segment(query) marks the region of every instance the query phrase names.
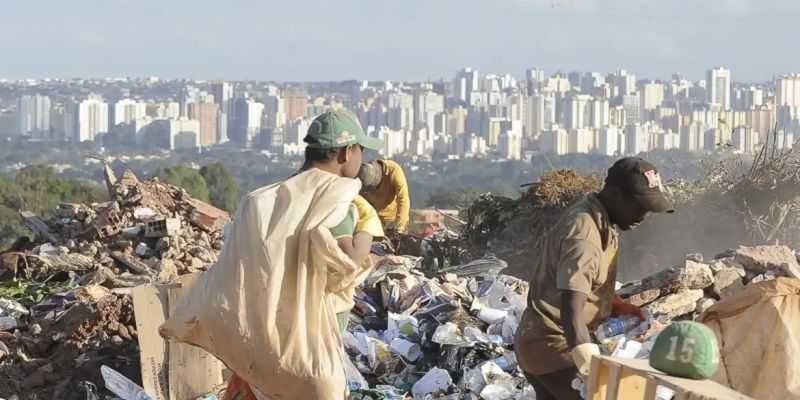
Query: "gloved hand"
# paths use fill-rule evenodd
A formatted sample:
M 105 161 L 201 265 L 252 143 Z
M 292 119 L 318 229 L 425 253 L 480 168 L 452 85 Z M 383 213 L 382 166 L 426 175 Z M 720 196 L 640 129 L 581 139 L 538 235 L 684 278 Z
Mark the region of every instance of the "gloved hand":
M 598 345 L 594 343 L 584 343 L 574 347 L 570 354 L 577 368 L 579 373 L 583 378 L 585 382 L 588 382 L 588 378 L 590 371 L 592 357 L 595 355 L 600 355 L 600 350 Z
M 358 211 L 359 216 L 357 224 L 356 223 L 355 233 L 362 232 L 370 233 L 375 238 L 384 237 L 384 232 L 378 215 L 373 206 L 362 197 L 359 195 L 352 201 Z
M 622 299 L 620 295 L 616 294 L 612 303 L 611 317 L 617 317 L 632 314 L 638 316 L 641 320 L 645 320 L 645 315 L 642 309 L 638 307 L 626 302 Z

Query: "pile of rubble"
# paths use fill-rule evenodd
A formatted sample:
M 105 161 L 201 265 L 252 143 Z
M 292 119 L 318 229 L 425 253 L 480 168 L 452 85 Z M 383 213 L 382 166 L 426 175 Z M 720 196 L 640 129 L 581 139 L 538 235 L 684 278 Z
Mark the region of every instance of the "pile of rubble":
M 718 255 L 712 260 L 704 261 L 703 256 L 698 254 L 689 255 L 682 265 L 667 269 L 638 281 L 627 284 L 617 291 L 626 301 L 643 308 L 663 323 L 676 319 L 694 319 L 718 301 L 730 296 L 748 285 L 782 276 L 800 278 L 800 265 L 794 252 L 786 246 L 764 246 L 748 247 L 742 246 L 737 249 L 727 251 Z
M 215 262 L 222 247 L 223 230 L 230 218 L 228 213 L 192 198 L 184 189 L 152 179 L 140 181 L 129 169 L 119 178 L 106 166 L 106 181 L 111 201 L 100 204 L 60 204 L 50 218 L 44 220 L 29 212 L 20 212 L 36 239 L 21 238 L 9 249 L 0 255 L 0 289 L 3 295 L 0 301 L 0 332 L 0 359 L 0 395 L 27 398 L 87 398 L 87 393 L 104 388 L 99 366 L 105 363 L 135 380 L 141 380 L 136 328 L 129 288 L 144 284 L 177 282 L 182 274 L 205 270 Z

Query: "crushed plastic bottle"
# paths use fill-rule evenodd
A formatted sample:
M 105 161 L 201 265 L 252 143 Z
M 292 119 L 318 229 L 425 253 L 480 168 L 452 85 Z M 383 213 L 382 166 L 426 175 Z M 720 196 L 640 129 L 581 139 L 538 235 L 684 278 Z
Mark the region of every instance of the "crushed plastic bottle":
M 497 364 L 503 371 L 508 372 L 512 371 L 517 368 L 518 364 L 516 356 L 514 352 L 508 351 L 502 356 L 496 358 L 491 361 Z
M 108 366 L 101 366 L 101 373 L 105 383 L 105 387 L 123 400 L 153 400 L 153 398 L 146 393 L 143 388 Z
M 602 340 L 626 333 L 629 330 L 639 325 L 641 321 L 639 317 L 635 315 L 627 315 L 616 318 L 611 318 L 607 321 L 599 326 L 597 328 L 595 333 L 598 340 Z

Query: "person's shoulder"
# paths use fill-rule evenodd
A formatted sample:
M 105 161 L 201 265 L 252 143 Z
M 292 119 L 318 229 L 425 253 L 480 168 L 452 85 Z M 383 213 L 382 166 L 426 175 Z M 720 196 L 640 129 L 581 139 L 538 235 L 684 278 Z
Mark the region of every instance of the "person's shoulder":
M 386 170 L 391 170 L 402 169 L 400 165 L 400 164 L 395 161 L 388 159 L 382 159 L 377 162 L 381 163 Z
M 586 198 L 583 198 L 571 207 L 568 210 L 562 217 L 559 222 L 561 235 L 561 239 L 590 240 L 600 242 L 600 235 L 597 225 L 592 215 L 591 209 Z

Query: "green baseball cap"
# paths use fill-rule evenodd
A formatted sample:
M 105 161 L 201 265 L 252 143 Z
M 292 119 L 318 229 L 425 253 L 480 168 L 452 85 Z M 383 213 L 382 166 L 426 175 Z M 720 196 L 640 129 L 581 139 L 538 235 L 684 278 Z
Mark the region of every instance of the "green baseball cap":
M 660 333 L 656 339 L 649 357 L 650 366 L 670 375 L 692 379 L 705 379 L 713 376 L 717 371 L 719 364 L 719 350 L 716 337 L 710 328 L 700 323 L 689 321 L 679 321 L 671 324 Z
M 304 139 L 310 148 L 339 148 L 351 145 L 357 144 L 372 150 L 378 151 L 383 148 L 383 141 L 377 138 L 370 137 L 366 135 L 357 118 L 353 113 L 345 110 L 340 110 L 336 111 L 328 111 L 316 117 L 311 124 Z

